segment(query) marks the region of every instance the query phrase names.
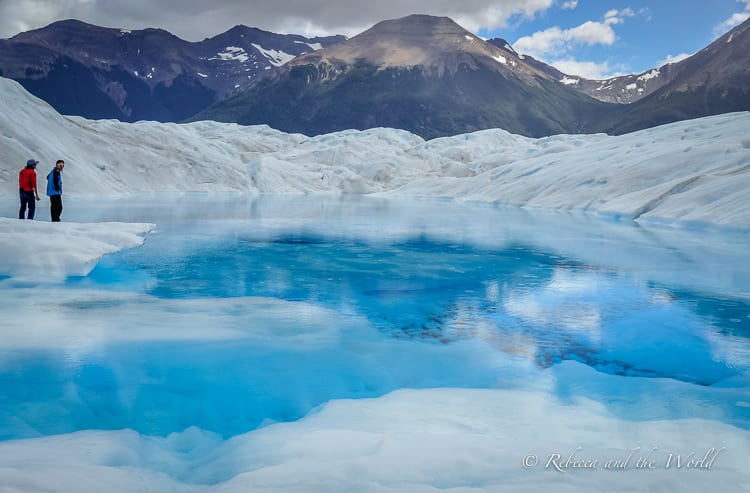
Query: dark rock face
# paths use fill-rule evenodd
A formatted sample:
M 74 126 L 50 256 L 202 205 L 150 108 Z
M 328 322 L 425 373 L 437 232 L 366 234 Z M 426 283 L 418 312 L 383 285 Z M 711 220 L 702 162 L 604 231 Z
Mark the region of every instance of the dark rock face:
M 750 84 L 750 21 L 746 21 L 721 37 L 704 49 L 689 58 L 638 74 L 616 77 L 604 80 L 592 80 L 565 74 L 551 66 L 527 56 L 523 60 L 553 80 L 561 82 L 576 90 L 601 101 L 622 104 L 640 103 L 621 108 L 599 125 L 599 129 L 622 132 L 687 118 L 693 118 L 726 112 L 748 110 L 747 95 Z M 515 53 L 506 41 L 498 38 L 489 42 L 510 53 Z M 625 122 L 617 123 L 617 118 L 625 118 Z
M 615 134 L 620 134 L 682 120 L 738 111 L 750 111 L 750 19 L 724 35 L 707 47 L 694 55 L 678 63 L 666 66 L 669 81 L 649 95 L 629 105 L 621 106 L 597 123 L 597 130 Z
M 522 135 L 539 136 L 565 132 L 576 133 L 582 131 L 609 106 L 558 83 L 514 54 L 506 51 L 473 35 L 447 18 L 415 15 L 400 19 L 382 22 L 354 38 L 322 50 L 302 55 L 268 76 L 259 80 L 242 93 L 219 102 L 193 118 L 253 124 L 264 123 L 281 130 L 314 135 L 349 128 L 361 129 L 383 126 L 399 128 L 430 138 L 497 127 Z
M 498 127 L 518 134 L 537 137 L 560 133 L 604 132 L 618 134 L 685 119 L 750 109 L 750 19 L 690 58 L 640 74 L 598 81 L 569 76 L 546 64 L 515 52 L 504 39 L 482 40 L 445 17 L 415 15 L 379 23 L 356 37 L 305 38 L 293 35 L 280 35 L 242 26 L 197 43 L 186 42 L 160 29 L 129 31 L 93 26 L 77 21 L 63 21 L 0 41 L 0 75 L 17 80 L 62 113 L 98 119 L 181 121 L 205 119 L 246 124 L 267 124 L 280 130 L 314 135 L 351 128 L 363 129 L 381 126 L 400 128 L 430 138 Z
M 45 28 L 20 34 L 8 40 L 0 40 L 0 72 L 3 76 L 17 80 L 32 93 L 47 101 L 63 114 L 73 114 L 91 118 L 114 118 L 126 121 L 146 119 L 161 121 L 182 121 L 214 102 L 243 89 L 268 70 L 298 55 L 343 40 L 342 36 L 314 38 L 292 35 L 279 35 L 244 26 L 237 26 L 222 34 L 197 43 L 188 42 L 160 29 L 131 31 L 93 26 L 79 21 L 69 20 L 53 23 Z

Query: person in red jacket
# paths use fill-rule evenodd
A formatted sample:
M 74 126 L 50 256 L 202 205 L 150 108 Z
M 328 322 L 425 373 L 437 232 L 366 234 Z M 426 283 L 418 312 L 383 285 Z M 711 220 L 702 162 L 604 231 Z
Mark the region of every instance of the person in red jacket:
M 26 162 L 26 167 L 19 172 L 19 186 L 20 202 L 19 219 L 25 219 L 27 206 L 28 208 L 28 215 L 26 218 L 30 220 L 34 219 L 36 201 L 40 200 L 37 189 L 37 176 L 35 171 L 38 161 L 31 159 Z

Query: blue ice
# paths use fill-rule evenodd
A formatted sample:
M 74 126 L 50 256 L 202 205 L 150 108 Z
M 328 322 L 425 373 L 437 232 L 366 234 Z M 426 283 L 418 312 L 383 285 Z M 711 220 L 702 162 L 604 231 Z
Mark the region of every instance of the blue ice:
M 750 277 L 739 237 L 717 235 L 714 246 L 691 242 L 692 232 L 653 230 L 593 218 L 440 202 L 400 202 L 358 198 L 234 198 L 233 202 L 198 196 L 149 206 L 135 200 L 79 213 L 78 220 L 136 220 L 158 224 L 143 246 L 105 257 L 87 277 L 67 279 L 62 286 L 38 285 L 39 292 L 63 288 L 71 297 L 63 305 L 85 323 L 103 327 L 141 310 L 145 299 L 151 308 L 138 322 L 152 332 L 167 331 L 153 314 L 172 313 L 187 328 L 206 331 L 204 340 L 182 339 L 176 333 L 154 340 L 111 340 L 71 357 L 61 333 L 60 348 L 0 348 L 0 439 L 50 435 L 88 429 L 133 429 L 144 434 L 164 436 L 193 426 L 229 437 L 272 423 L 299 419 L 329 400 L 377 397 L 397 389 L 442 387 L 543 389 L 563 400 L 584 397 L 602 402 L 623 418 L 648 420 L 706 417 L 750 429 L 749 407 L 735 405 L 749 393 L 750 304 L 746 295 Z M 225 323 L 257 336 L 211 338 L 212 326 L 194 327 L 199 302 L 238 299 L 241 307 L 223 313 Z M 297 312 L 283 313 L 286 303 L 323 310 L 336 334 L 321 344 L 306 344 L 304 338 L 273 338 L 274 331 L 306 333 L 311 322 Z M 263 299 L 281 302 L 269 320 L 241 304 Z M 109 301 L 88 298 L 90 292 L 111 292 Z M 284 327 L 267 326 L 271 320 L 283 320 Z M 551 388 L 545 377 L 550 371 L 556 378 Z

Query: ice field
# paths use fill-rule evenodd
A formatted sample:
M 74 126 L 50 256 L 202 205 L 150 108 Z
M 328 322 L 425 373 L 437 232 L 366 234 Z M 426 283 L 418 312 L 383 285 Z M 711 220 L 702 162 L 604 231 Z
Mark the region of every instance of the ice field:
M 88 120 L 60 115 L 12 81 L 0 77 L 0 393 L 0 492 L 301 492 L 660 492 L 750 491 L 750 182 L 750 113 L 742 112 L 675 123 L 624 135 L 558 135 L 533 140 L 496 129 L 428 141 L 396 129 L 349 130 L 315 137 L 214 122 L 171 124 Z M 63 223 L 49 223 L 47 198 L 38 203 L 37 221 L 18 221 L 18 171 L 29 158 L 39 160 L 40 185 L 56 159 L 65 159 Z
M 689 491 L 750 489 L 746 458 L 750 452 L 750 281 L 745 232 L 715 230 L 708 244 L 696 230 L 640 226 L 573 213 L 547 212 L 478 204 L 349 196 L 265 196 L 194 194 L 134 195 L 114 201 L 81 198 L 67 201 L 66 222 L 55 224 L 1 219 L 0 306 L 4 324 L 0 353 L 0 491 L 463 491 Z M 8 254 L 29 256 L 19 270 Z

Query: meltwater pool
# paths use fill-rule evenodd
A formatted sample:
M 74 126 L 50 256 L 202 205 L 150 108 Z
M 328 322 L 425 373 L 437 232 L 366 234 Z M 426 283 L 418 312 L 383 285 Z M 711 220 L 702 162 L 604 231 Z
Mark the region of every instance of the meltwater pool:
M 27 320 L 29 330 L 0 345 L 0 481 L 13 491 L 288 491 L 542 491 L 597 491 L 616 485 L 618 491 L 698 491 L 713 486 L 750 492 L 750 261 L 747 232 L 648 227 L 580 214 L 539 212 L 474 204 L 353 197 L 258 197 L 188 194 L 177 196 L 135 196 L 111 202 L 68 200 L 64 220 L 151 222 L 155 225 L 142 246 L 104 256 L 87 276 L 20 281 L 0 271 L 0 311 L 8 320 Z

